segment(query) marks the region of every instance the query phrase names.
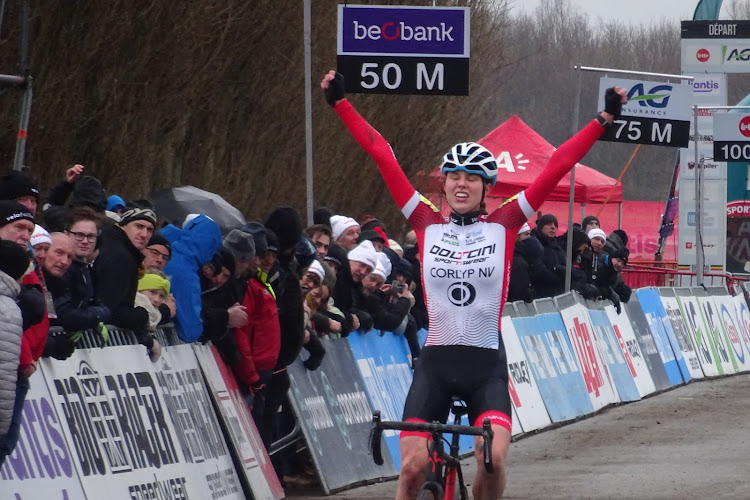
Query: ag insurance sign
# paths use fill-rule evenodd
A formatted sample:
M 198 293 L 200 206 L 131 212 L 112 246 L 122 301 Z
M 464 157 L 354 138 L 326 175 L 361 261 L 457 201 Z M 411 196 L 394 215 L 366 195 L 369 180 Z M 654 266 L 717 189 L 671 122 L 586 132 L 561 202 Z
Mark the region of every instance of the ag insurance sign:
M 692 89 L 690 85 L 685 83 L 671 83 L 602 77 L 600 81 L 598 110 L 604 109 L 604 94 L 606 89 L 617 86 L 627 89 L 628 102 L 624 104 L 621 115 L 599 140 L 677 147 L 686 147 L 689 142 L 691 113 Z
M 450 95 L 468 95 L 469 83 L 469 32 L 470 10 L 464 7 L 365 6 L 355 5 L 338 5 L 337 70 L 345 76 L 347 92 L 358 93 Z

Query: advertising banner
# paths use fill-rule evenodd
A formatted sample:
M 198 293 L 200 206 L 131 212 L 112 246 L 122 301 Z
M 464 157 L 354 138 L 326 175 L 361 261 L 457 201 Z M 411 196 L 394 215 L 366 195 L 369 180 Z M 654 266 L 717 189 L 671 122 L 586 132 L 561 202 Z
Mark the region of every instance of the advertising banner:
M 366 396 L 364 383 L 358 371 L 348 343 L 323 339 L 326 354 L 320 367 L 314 371 L 307 370 L 299 357 L 288 369 L 291 385 L 289 395 L 306 439 L 312 457 L 320 476 L 326 494 L 354 484 L 382 477 L 391 477 L 397 475 L 389 453 L 383 448 L 385 464 L 381 466 L 374 465 L 369 448 L 369 439 L 373 411 Z
M 648 322 L 652 335 L 660 354 L 671 385 L 675 385 L 685 382 L 689 382 L 691 378 L 690 372 L 682 355 L 682 351 L 674 333 L 670 320 L 655 288 L 648 288 L 635 291 Z
M 150 362 L 142 346 L 118 346 L 105 349 L 77 349 L 68 360 L 43 359 L 42 363 L 47 383 L 58 414 L 62 418 L 65 438 L 71 448 L 74 464 L 88 498 L 105 498 L 109 500 L 141 498 L 227 498 L 242 499 L 244 495 L 218 424 L 195 357 L 191 360 L 180 351 L 164 350 L 158 368 Z
M 401 421 L 405 400 L 412 381 L 412 372 L 404 350 L 397 343 L 404 340 L 388 332 L 381 337 L 375 330 L 364 334 L 355 331 L 346 338 L 362 378 L 369 402 L 374 410 L 379 410 L 383 420 Z M 392 458 L 395 469 L 400 472 L 400 459 L 399 436 L 397 431 L 387 430 L 382 434 Z
M 719 315 L 719 311 L 713 297 L 707 296 L 699 296 L 697 299 L 701 309 L 706 327 L 707 333 L 714 347 L 714 356 L 721 366 L 722 374 L 731 374 L 737 372 L 736 360 L 725 336 Z
M 604 360 L 612 377 L 620 401 L 626 402 L 639 400 L 641 396 L 635 382 L 637 374 L 629 356 L 625 358 L 626 348 L 623 352 L 622 347 L 604 310 L 589 309 L 589 316 Z
M 43 369 L 39 369 L 32 377 L 30 389 L 24 404 L 23 416 L 18 443 L 12 454 L 7 457 L 0 471 L 0 498 L 9 500 L 60 499 L 86 499 L 82 487 L 70 448 L 65 439 L 63 428 L 65 422 L 59 419 L 48 388 L 44 380 Z
M 215 347 L 193 344 L 192 346 L 206 380 L 215 405 L 230 439 L 229 444 L 242 468 L 246 487 L 251 489 L 254 500 L 276 500 L 284 497 L 284 492 L 239 388 L 230 368 L 226 365 Z
M 438 7 L 339 5 L 338 13 L 337 60 L 337 70 L 344 75 L 348 92 L 398 94 L 468 95 L 470 43 L 470 9 L 466 7 Z
M 721 364 L 718 359 L 712 338 L 708 333 L 708 328 L 704 320 L 700 305 L 696 297 L 684 295 L 676 294 L 676 298 L 683 318 L 694 343 L 696 354 L 706 377 L 723 375 L 724 371 Z M 678 288 L 674 290 L 678 293 Z
M 750 370 L 750 356 L 746 345 L 741 337 L 740 328 L 735 310 L 735 306 L 731 296 L 726 295 L 722 296 L 714 296 L 714 302 L 716 306 L 720 320 L 719 324 L 721 328 L 728 345 L 731 349 L 731 356 L 736 360 L 737 372 L 744 372 Z
M 661 355 L 653 338 L 649 327 L 648 320 L 645 315 L 637 296 L 633 295 L 629 302 L 625 304 L 624 310 L 629 318 L 633 332 L 638 343 L 647 365 L 656 391 L 661 391 L 671 387 L 671 385 L 664 366 Z
M 644 355 L 636 338 L 626 311 L 624 308 L 619 315 L 616 311 L 613 305 L 608 305 L 604 309 L 615 336 L 625 359 L 641 398 L 653 393 L 656 390 Z
M 723 270 L 726 257 L 726 179 L 705 179 L 702 197 L 703 218 L 702 223 L 702 236 L 705 272 Z M 678 261 L 680 268 L 695 271 L 696 259 L 696 252 L 699 247 L 696 230 L 697 225 L 696 210 L 695 181 L 688 179 L 679 179 L 679 204 Z
M 750 21 L 740 20 L 713 20 L 709 21 L 681 21 L 681 67 L 683 72 L 730 73 L 745 73 L 750 72 Z
M 563 322 L 558 313 L 544 313 L 536 316 L 512 318 L 512 322 L 552 422 L 563 422 L 594 411 L 583 376 L 577 362 Z
M 501 322 L 502 337 L 506 352 L 509 376 L 509 389 L 512 403 L 519 420 L 520 425 L 524 432 L 530 432 L 550 425 L 551 421 L 540 393 L 538 384 L 526 358 L 512 320 L 509 316 L 503 316 Z
M 689 326 L 683 317 L 676 297 L 662 295 L 662 288 L 659 292 L 661 300 L 663 306 L 669 319 L 683 358 L 690 373 L 691 378 L 699 379 L 704 377 L 704 375 Z
M 588 316 L 588 309 L 578 302 L 563 308 L 566 297 L 562 296 L 555 299 L 560 308 L 560 315 L 565 325 L 587 388 L 593 407 L 597 410 L 619 401 L 617 394 L 612 381 L 606 364 L 602 358 L 595 332 Z
M 738 295 L 731 298 L 735 308 L 735 316 L 740 338 L 744 345 L 747 353 L 750 353 L 750 312 L 748 309 L 747 303 L 742 295 Z
M 690 123 L 692 116 L 692 87 L 686 83 L 674 83 L 602 77 L 600 81 L 598 109 L 604 109 L 604 97 L 606 89 L 617 86 L 627 89 L 628 102 L 623 105 L 622 112 L 611 127 L 607 128 L 600 140 L 675 147 L 687 147 L 689 139 Z

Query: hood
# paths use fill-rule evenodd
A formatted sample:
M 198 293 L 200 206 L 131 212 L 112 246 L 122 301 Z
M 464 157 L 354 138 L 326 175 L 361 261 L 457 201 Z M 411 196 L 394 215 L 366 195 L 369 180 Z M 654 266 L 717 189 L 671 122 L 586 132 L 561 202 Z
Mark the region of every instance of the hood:
M 107 207 L 108 202 L 106 193 L 100 181 L 94 177 L 84 175 L 75 182 L 71 204 L 74 207 L 87 206 L 99 213 L 104 212 Z
M 220 247 L 222 243 L 222 236 L 220 228 L 217 223 L 204 215 L 200 215 L 189 222 L 182 230 L 178 230 L 180 235 L 174 240 L 172 239 L 173 231 L 165 231 L 169 226 L 162 229 L 161 232 L 172 244 L 173 254 L 180 254 L 192 260 L 200 266 L 209 262 Z
M 20 287 L 19 283 L 10 276 L 4 272 L 0 271 L 0 296 L 6 296 L 15 299 L 20 292 Z

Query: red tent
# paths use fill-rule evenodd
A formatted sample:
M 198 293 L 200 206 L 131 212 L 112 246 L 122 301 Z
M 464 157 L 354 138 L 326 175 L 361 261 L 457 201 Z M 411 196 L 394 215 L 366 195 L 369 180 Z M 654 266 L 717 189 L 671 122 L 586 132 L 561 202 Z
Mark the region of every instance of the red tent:
M 494 130 L 478 141 L 492 152 L 498 160 L 499 174 L 497 183 L 489 194 L 490 197 L 509 198 L 526 188 L 543 170 L 556 148 L 522 121 L 518 116 L 514 115 Z M 579 203 L 604 203 L 609 195 L 610 203 L 622 203 L 622 185 L 615 180 L 591 168 L 577 163 L 575 181 L 575 201 Z M 547 199 L 549 201 L 569 201 L 570 176 L 566 175 L 559 183 Z M 440 176 L 439 166 L 431 176 Z

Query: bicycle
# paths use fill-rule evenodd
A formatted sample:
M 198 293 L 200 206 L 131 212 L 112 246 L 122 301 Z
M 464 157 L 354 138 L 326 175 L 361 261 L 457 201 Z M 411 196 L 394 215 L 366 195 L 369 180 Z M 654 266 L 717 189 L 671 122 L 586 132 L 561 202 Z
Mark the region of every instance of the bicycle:
M 483 462 L 486 470 L 491 474 L 494 470 L 491 451 L 494 435 L 489 418 L 484 418 L 482 428 L 478 427 L 459 425 L 463 416 L 467 413 L 467 408 L 454 397 L 451 410 L 455 417 L 456 426 L 437 422 L 429 423 L 382 421 L 380 411 L 373 412 L 372 429 L 370 439 L 370 447 L 374 461 L 378 466 L 383 464 L 381 441 L 383 430 L 431 432 L 432 438 L 428 447 L 429 460 L 425 482 L 419 490 L 418 500 L 454 500 L 456 491 L 456 479 L 458 479 L 459 492 L 459 500 L 468 500 L 468 492 L 465 486 L 459 458 L 459 440 L 461 435 L 481 436 L 483 440 Z M 444 444 L 447 440 L 442 435 L 447 432 L 452 434 L 449 453 L 445 453 Z

